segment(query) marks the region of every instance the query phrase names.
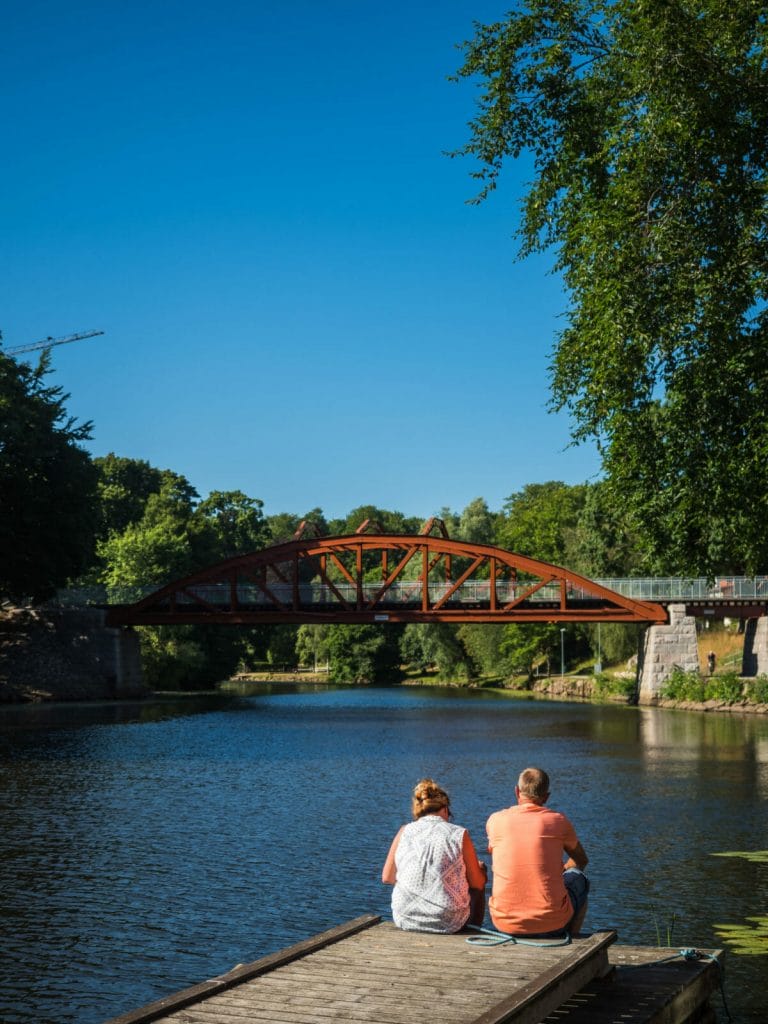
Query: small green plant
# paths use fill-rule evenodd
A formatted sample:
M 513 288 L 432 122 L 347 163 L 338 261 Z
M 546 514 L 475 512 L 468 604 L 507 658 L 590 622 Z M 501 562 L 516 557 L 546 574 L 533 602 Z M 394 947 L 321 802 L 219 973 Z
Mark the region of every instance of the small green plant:
M 657 946 L 662 948 L 662 927 L 664 927 L 666 941 L 665 946 L 668 948 L 672 946 L 674 931 L 676 920 L 676 913 L 672 912 L 667 918 L 664 926 L 661 926 L 654 906 L 652 904 L 651 910 L 656 932 Z

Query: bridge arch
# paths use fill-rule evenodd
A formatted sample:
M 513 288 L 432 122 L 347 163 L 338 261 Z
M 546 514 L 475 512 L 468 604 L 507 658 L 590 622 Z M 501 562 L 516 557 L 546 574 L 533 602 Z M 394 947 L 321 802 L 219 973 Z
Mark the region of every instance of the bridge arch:
M 265 623 L 498 622 L 610 622 L 665 623 L 668 619 L 663 605 L 626 597 L 570 570 L 497 547 L 449 539 L 443 528 L 437 536 L 432 531 L 438 521 L 430 520 L 418 536 L 364 532 L 365 524 L 355 534 L 329 537 L 303 537 L 223 561 L 163 586 L 135 603 L 108 606 L 108 625 L 143 625 L 205 623 L 252 625 Z

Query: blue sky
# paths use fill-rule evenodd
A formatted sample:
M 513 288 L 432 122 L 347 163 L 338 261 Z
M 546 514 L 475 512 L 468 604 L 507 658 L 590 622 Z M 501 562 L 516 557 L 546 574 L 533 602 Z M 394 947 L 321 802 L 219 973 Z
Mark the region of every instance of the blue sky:
M 548 413 L 548 364 L 566 299 L 546 257 L 516 263 L 514 232 L 525 167 L 509 169 L 499 190 L 481 207 L 466 204 L 474 190 L 471 162 L 443 155 L 465 142 L 475 94 L 473 85 L 446 81 L 461 61 L 456 44 L 471 36 L 473 21 L 494 21 L 506 8 L 489 0 L 372 3 L 366 0 L 176 2 L 172 0 L 29 0 L 6 7 L 0 46 L 0 106 L 5 144 L 0 170 L 3 264 L 0 276 L 0 325 L 8 348 L 83 330 L 103 329 L 105 336 L 53 348 L 54 382 L 70 393 L 69 413 L 94 424 L 91 452 L 139 458 L 184 474 L 201 494 L 236 488 L 264 501 L 267 514 L 321 507 L 330 518 L 366 503 L 425 517 L 483 496 L 493 510 L 527 483 L 558 479 L 574 484 L 594 477 L 600 465 L 591 448 L 568 448 L 568 419 Z

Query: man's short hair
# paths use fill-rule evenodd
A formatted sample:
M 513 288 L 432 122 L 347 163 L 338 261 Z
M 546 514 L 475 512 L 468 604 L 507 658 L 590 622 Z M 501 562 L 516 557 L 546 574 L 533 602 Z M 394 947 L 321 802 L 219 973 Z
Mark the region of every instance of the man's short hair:
M 549 795 L 549 775 L 542 769 L 534 767 L 530 767 L 521 772 L 518 782 L 518 787 L 521 794 L 531 801 L 538 803 L 544 803 Z

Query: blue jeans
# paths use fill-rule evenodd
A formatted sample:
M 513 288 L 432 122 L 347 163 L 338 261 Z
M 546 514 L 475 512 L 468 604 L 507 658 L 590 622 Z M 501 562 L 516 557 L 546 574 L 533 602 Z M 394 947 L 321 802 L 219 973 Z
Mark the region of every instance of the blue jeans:
M 590 888 L 590 881 L 587 877 L 581 870 L 574 868 L 570 868 L 563 873 L 563 880 L 573 908 L 572 920 L 586 904 Z
M 571 918 L 564 928 L 558 930 L 526 936 L 530 938 L 543 939 L 561 937 L 564 933 L 570 931 L 571 924 L 574 918 L 584 906 L 587 900 L 590 888 L 590 881 L 582 871 L 574 867 L 563 872 L 563 879 L 571 904 L 573 911 Z

